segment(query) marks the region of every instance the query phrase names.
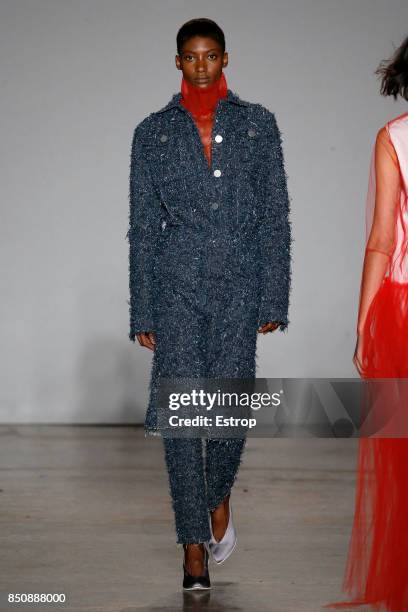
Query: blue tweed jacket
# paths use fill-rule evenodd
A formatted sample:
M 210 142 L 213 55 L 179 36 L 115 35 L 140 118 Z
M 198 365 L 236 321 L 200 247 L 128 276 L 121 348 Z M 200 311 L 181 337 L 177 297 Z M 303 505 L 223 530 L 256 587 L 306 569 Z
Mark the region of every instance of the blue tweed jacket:
M 281 332 L 287 328 L 291 272 L 291 231 L 289 217 L 289 201 L 280 132 L 274 114 L 260 104 L 247 102 L 228 89 L 227 97 L 218 101 L 214 121 L 212 144 L 212 163 L 209 167 L 197 128 L 189 111 L 180 104 L 181 93 L 176 93 L 164 107 L 148 116 L 136 126 L 133 137 L 130 165 L 129 250 L 130 326 L 129 338 L 134 342 L 136 333 L 155 330 L 155 319 L 160 313 L 160 277 L 165 273 L 168 254 L 179 248 L 184 257 L 184 278 L 194 264 L 194 249 L 210 243 L 216 237 L 222 237 L 226 244 L 240 245 L 238 252 L 243 253 L 241 268 L 245 267 L 249 259 L 257 259 L 252 263 L 260 274 L 260 292 L 257 297 L 259 310 L 258 325 L 273 321 L 279 322 Z

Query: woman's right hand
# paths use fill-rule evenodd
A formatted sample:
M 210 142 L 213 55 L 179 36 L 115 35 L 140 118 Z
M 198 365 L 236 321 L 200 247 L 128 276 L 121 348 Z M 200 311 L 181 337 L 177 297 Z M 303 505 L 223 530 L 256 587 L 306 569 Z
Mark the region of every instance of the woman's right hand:
M 136 334 L 140 345 L 147 348 L 151 350 L 154 350 L 156 342 L 154 332 L 144 332 Z
M 358 333 L 357 338 L 355 350 L 353 357 L 353 362 L 357 370 L 361 377 L 363 374 L 364 369 L 363 366 L 363 355 L 362 357 L 363 350 L 363 346 L 362 335 Z

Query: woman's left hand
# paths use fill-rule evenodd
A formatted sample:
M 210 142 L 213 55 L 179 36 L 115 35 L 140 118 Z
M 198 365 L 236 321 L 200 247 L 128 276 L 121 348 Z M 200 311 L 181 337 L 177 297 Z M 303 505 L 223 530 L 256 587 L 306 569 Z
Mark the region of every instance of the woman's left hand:
M 279 326 L 280 324 L 280 322 L 269 322 L 258 328 L 258 333 L 262 333 L 264 334 L 266 333 L 275 331 Z

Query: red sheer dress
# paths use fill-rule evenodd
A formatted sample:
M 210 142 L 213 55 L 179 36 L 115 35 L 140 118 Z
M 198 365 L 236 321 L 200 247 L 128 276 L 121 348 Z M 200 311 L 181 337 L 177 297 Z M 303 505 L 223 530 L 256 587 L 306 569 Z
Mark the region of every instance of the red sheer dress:
M 408 263 L 407 254 L 408 232 L 407 190 L 408 184 L 408 112 L 388 122 L 378 133 L 372 156 L 366 210 L 367 240 L 360 294 L 358 325 L 358 340 L 355 358 L 361 377 L 365 379 L 408 379 Z M 399 406 L 405 427 L 399 431 L 395 425 L 359 439 L 354 518 L 344 579 L 342 588 L 353 598 L 345 602 L 333 602 L 324 606 L 337 608 L 368 604 L 375 609 L 397 612 L 408 611 L 408 444 L 406 423 L 408 412 L 408 392 L 404 386 L 399 396 Z M 391 400 L 387 399 L 383 409 L 388 410 Z M 400 386 L 405 381 L 397 381 Z

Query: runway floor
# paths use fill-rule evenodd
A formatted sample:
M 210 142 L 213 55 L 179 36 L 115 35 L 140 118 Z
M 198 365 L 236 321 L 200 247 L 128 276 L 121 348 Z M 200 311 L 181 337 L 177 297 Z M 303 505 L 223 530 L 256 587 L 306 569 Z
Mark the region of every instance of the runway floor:
M 341 597 L 341 583 L 353 515 L 355 471 L 357 440 L 313 439 L 248 439 L 241 467 L 233 490 L 234 518 L 238 533 L 238 543 L 233 555 L 221 566 L 209 564 L 213 590 L 203 593 L 182 593 L 182 549 L 177 546 L 161 438 L 145 437 L 141 426 L 0 426 L 0 570 L 1 612 L 18 609 L 112 612 L 240 611 L 317 612 L 326 601 Z M 6 602 L 8 593 L 65 593 L 66 603 L 17 606 Z

